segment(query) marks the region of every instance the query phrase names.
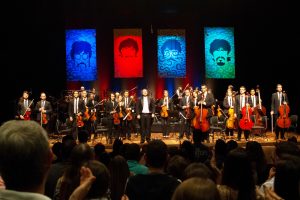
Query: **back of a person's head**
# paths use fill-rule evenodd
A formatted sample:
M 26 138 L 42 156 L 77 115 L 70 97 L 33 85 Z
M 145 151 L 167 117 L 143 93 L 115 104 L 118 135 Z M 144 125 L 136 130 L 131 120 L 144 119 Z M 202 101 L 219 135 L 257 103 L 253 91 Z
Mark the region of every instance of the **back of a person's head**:
M 128 144 L 126 150 L 125 155 L 125 159 L 128 160 L 132 160 L 139 161 L 140 159 L 140 149 L 139 145 L 135 143 L 130 143 L 132 144 Z
M 289 200 L 299 200 L 300 198 L 299 188 L 300 174 L 300 158 L 296 156 L 285 154 L 287 155 L 283 155 L 276 165 L 276 170 L 274 184 L 274 189 L 276 193 L 277 194 L 284 199 Z
M 224 164 L 222 180 L 222 184 L 239 191 L 239 199 L 252 199 L 255 194 L 255 186 L 253 173 L 251 164 L 245 149 L 244 149 L 240 147 L 230 151 L 227 156 Z
M 123 144 L 122 140 L 121 140 L 117 138 L 117 139 L 114 140 L 113 145 L 113 152 L 119 153 L 119 151 L 121 147 Z
M 251 162 L 252 161 L 258 162 L 262 164 L 263 162 L 266 163 L 264 151 L 263 150 L 261 144 L 256 141 L 250 141 L 246 143 L 246 151 Z
M 52 157 L 46 132 L 36 121 L 12 120 L 3 124 L 0 128 L 0 173 L 5 183 L 7 189 L 22 191 L 26 191 L 35 189 L 41 185 L 50 166 Z
M 215 183 L 212 180 L 203 178 L 195 177 L 197 178 L 191 178 L 184 181 L 177 187 L 173 194 L 172 199 L 173 200 L 220 200 L 220 196 Z
M 216 139 L 215 148 L 215 155 L 225 155 L 226 153 L 226 142 L 224 140 L 220 139 L 218 139 L 217 141 Z
M 94 158 L 94 154 L 93 151 L 89 145 L 84 143 L 78 143 L 73 149 L 71 153 L 71 161 L 72 167 L 80 167 L 83 163 L 93 159 Z
M 62 144 L 61 142 L 57 142 L 53 144 L 52 148 L 51 148 L 53 153 L 56 157 L 56 160 L 59 161 L 61 160 L 62 154 Z
M 227 154 L 232 150 L 237 148 L 238 147 L 238 143 L 234 140 L 229 140 L 226 144 L 226 154 Z
M 294 136 L 290 137 L 289 137 L 287 141 L 296 143 L 297 145 L 297 138 Z
M 100 162 L 95 160 L 92 160 L 87 162 L 86 167 L 90 168 L 92 172 L 92 173 L 96 178 L 96 179 L 93 183 L 86 197 L 88 199 L 90 199 L 95 198 L 93 199 L 100 198 L 106 196 L 109 186 L 109 181 L 110 177 L 109 172 L 106 166 Z
M 167 146 L 163 141 L 159 140 L 154 140 L 149 142 L 147 147 L 145 156 L 146 160 L 146 164 L 150 167 L 157 168 L 163 168 L 167 160 Z
M 183 173 L 185 169 L 188 165 L 188 161 L 183 157 L 179 155 L 176 155 L 169 159 L 167 166 L 167 170 L 166 170 L 168 174 L 178 179 L 182 180 L 183 176 Z
M 94 147 L 94 151 L 96 156 L 98 156 L 102 154 L 104 151 L 105 153 L 105 145 L 101 143 L 97 143 Z
M 71 135 L 67 135 L 63 137 L 62 142 L 62 160 L 64 161 L 68 161 L 70 160 L 70 156 L 73 149 L 76 145 L 76 141 L 74 139 Z
M 197 162 L 199 163 L 192 163 L 187 166 L 184 171 L 183 176 L 183 180 L 184 180 L 195 177 L 207 179 L 209 179 L 213 180 L 213 175 L 211 171 L 205 164 L 201 163 Z
M 124 193 L 125 186 L 128 178 L 130 175 L 130 173 L 127 162 L 126 162 L 125 158 L 119 155 L 118 155 L 111 159 L 111 160 L 108 168 L 111 176 L 110 185 L 111 195 L 111 199 L 114 200 L 121 199 L 121 197 Z
M 286 154 L 291 155 L 297 156 L 300 157 L 300 150 L 296 143 L 292 142 L 284 141 L 285 142 L 281 142 L 276 145 L 275 152 L 277 156 L 277 157 L 281 158 L 282 156 Z

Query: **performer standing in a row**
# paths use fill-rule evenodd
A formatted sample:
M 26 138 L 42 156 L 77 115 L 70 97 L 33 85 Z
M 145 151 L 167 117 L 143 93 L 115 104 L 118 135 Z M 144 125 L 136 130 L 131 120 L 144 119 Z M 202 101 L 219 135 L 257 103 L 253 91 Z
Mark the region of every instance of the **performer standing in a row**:
M 184 133 L 186 134 L 186 138 L 189 139 L 190 139 L 191 131 L 191 120 L 193 116 L 192 107 L 192 98 L 190 95 L 190 90 L 188 89 L 187 88 L 184 92 L 185 94 L 183 98 L 181 98 L 179 105 L 180 109 L 181 107 L 182 112 L 180 112 L 182 123 L 179 133 L 179 139 L 182 139 L 184 135 Z
M 142 92 L 142 96 L 137 102 L 136 107 L 137 119 L 140 119 L 141 131 L 141 143 L 145 143 L 145 139 L 146 139 L 148 143 L 151 139 L 151 118 L 154 118 L 155 114 L 155 103 L 153 98 L 152 98 L 148 95 L 148 91 L 147 89 L 143 89 Z
M 48 131 L 47 126 L 50 119 L 50 115 L 52 112 L 52 107 L 50 102 L 46 100 L 46 95 L 43 91 L 40 95 L 40 101 L 38 101 L 35 107 L 35 111 L 37 112 L 37 122 L 41 123 L 42 127 L 46 129 L 48 133 Z
M 285 132 L 285 128 L 280 128 L 277 123 L 277 120 L 279 116 L 279 109 L 281 105 L 287 105 L 289 101 L 287 96 L 286 93 L 282 92 L 282 86 L 281 84 L 277 84 L 276 90 L 278 91 L 272 94 L 271 110 L 270 114 L 274 116 L 273 119 L 273 123 L 277 125 L 275 125 L 275 130 L 276 140 L 279 139 L 279 134 L 280 132 L 280 137 L 281 139 L 285 139 L 285 135 L 284 137 Z
M 19 119 L 24 120 L 30 120 L 32 109 L 33 111 L 34 105 L 33 100 L 29 100 L 29 92 L 27 91 L 23 91 L 23 94 L 18 103 L 17 108 L 17 114 L 16 118 Z
M 163 138 L 165 138 L 169 137 L 169 133 L 170 115 L 170 111 L 174 110 L 173 109 L 173 105 L 172 101 L 169 97 L 168 92 L 169 91 L 165 90 L 164 89 L 163 98 L 161 98 L 158 104 L 161 108 L 161 118 L 162 126 Z
M 129 95 L 129 91 L 125 89 L 123 101 L 124 103 L 125 112 L 126 114 L 124 118 L 124 130 L 126 134 L 127 139 L 130 140 L 131 140 L 131 132 L 133 129 L 133 124 L 134 118 L 133 114 L 135 105 L 135 103 L 133 99 L 133 96 L 130 97 Z

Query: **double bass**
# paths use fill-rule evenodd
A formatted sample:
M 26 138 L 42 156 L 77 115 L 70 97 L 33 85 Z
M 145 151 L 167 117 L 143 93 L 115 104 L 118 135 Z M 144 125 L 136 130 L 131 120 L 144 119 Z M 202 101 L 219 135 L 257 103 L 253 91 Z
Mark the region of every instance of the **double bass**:
M 194 107 L 194 111 L 195 115 L 192 121 L 192 125 L 195 129 L 199 129 L 203 132 L 207 132 L 210 127 L 208 119 L 207 121 L 208 109 L 204 108 L 203 107 L 202 103 L 204 102 L 200 101 L 200 109 L 199 106 L 197 106 Z
M 291 121 L 288 115 L 290 111 L 290 107 L 287 105 L 286 100 L 286 95 L 283 91 L 283 96 L 284 100 L 282 101 L 285 102 L 281 105 L 280 106 L 278 111 L 279 113 L 279 118 L 278 116 L 276 123 L 277 121 L 277 126 L 281 128 L 289 128 L 291 124 Z
M 252 109 L 251 109 L 249 104 L 248 103 L 248 95 L 246 95 L 246 101 L 245 105 L 242 109 L 241 111 L 243 116 L 242 117 L 239 122 L 240 128 L 243 130 L 251 130 L 254 124 L 250 117 L 252 114 Z
M 266 108 L 263 106 L 262 106 L 261 102 L 260 91 L 257 87 L 256 91 L 258 95 L 258 98 L 259 104 L 254 108 L 253 113 L 255 115 L 255 119 L 256 125 L 258 125 L 262 126 L 263 124 L 263 118 L 261 117 L 266 116 Z

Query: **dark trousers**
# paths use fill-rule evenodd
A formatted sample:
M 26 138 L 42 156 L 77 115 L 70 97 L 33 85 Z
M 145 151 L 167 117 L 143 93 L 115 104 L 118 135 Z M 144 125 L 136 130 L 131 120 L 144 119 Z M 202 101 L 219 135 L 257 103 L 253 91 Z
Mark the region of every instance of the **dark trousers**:
M 163 136 L 168 136 L 169 134 L 169 127 L 170 121 L 169 117 L 161 117 L 162 129 Z
M 151 139 L 151 115 L 150 113 L 148 114 L 143 113 L 139 116 L 141 116 L 140 121 L 141 119 L 141 141 L 145 141 L 145 137 L 147 141 Z
M 191 119 L 181 119 L 181 126 L 179 134 L 179 138 L 183 138 L 184 132 L 186 135 L 186 137 L 190 137 L 191 133 Z
M 113 119 L 108 119 L 107 125 L 108 127 L 108 139 L 117 138 L 121 137 L 120 136 L 121 129 L 121 125 L 119 124 L 115 124 Z
M 227 137 L 228 136 L 234 136 L 234 129 L 230 129 L 226 127 L 225 132 Z
M 244 131 L 244 136 L 247 141 L 248 139 L 250 134 L 250 130 L 245 130 L 241 129 L 240 125 L 238 128 L 238 140 L 242 139 L 241 138 L 242 131 L 243 133 Z M 242 114 L 239 114 L 238 117 L 238 123 L 242 117 Z
M 124 120 L 124 130 L 127 138 L 129 139 L 131 136 L 131 134 L 133 126 L 133 120 Z
M 199 129 L 197 129 L 193 128 L 193 139 L 194 143 L 198 143 L 199 141 L 204 142 L 204 140 L 208 140 L 209 132 L 210 131 L 204 132 L 203 132 Z
M 274 114 L 273 121 L 274 119 L 273 123 L 275 126 L 275 130 L 276 140 L 279 139 L 279 135 L 281 139 L 285 139 L 285 136 L 286 128 L 282 128 L 277 125 L 277 118 L 279 117 L 278 114 Z

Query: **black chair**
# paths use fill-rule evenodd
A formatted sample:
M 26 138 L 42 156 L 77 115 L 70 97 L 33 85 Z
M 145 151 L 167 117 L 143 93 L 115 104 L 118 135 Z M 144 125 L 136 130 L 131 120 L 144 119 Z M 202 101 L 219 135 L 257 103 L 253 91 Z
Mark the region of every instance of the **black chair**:
M 218 116 L 212 116 L 210 119 L 210 137 L 211 135 L 213 140 L 215 135 L 215 134 L 213 133 L 218 132 L 222 139 L 226 139 L 225 131 L 226 125 L 226 118 L 220 119 L 219 120 Z
M 253 138 L 254 140 L 255 136 L 256 136 L 263 137 L 261 138 L 267 139 L 266 132 L 267 132 L 268 124 L 268 118 L 267 116 L 263 116 L 261 117 L 261 121 L 258 121 L 255 115 L 253 115 L 252 114 L 251 119 L 254 123 L 253 127 L 251 129 L 250 134 L 251 138 Z
M 108 124 L 107 120 L 109 120 L 105 117 L 104 117 L 100 119 L 100 122 L 98 126 L 97 124 L 97 128 L 96 128 L 93 140 L 94 143 L 95 141 L 95 139 L 98 138 L 98 134 L 100 137 L 100 143 L 102 140 L 103 136 L 105 137 L 107 145 L 108 143 L 108 131 L 107 122 Z

